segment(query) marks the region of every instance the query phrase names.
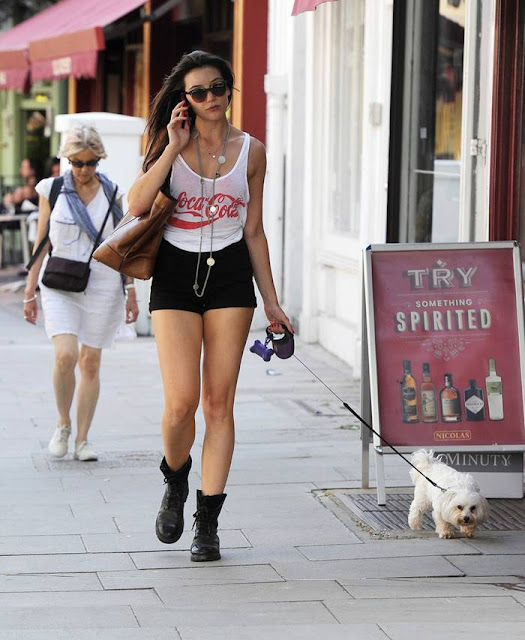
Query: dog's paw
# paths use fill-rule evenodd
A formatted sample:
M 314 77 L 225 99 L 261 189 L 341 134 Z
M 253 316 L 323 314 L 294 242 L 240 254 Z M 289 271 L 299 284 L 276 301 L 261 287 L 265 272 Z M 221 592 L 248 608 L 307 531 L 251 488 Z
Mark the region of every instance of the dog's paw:
M 473 538 L 475 534 L 475 528 L 469 527 L 470 528 L 462 527 L 460 530 L 461 534 L 468 538 Z
M 447 528 L 438 529 L 436 530 L 438 534 L 440 539 L 451 539 L 456 538 L 456 532 L 453 528 L 445 527 Z
M 408 517 L 408 522 L 410 529 L 415 530 L 421 530 L 422 528 L 423 523 L 423 519 L 420 517 Z

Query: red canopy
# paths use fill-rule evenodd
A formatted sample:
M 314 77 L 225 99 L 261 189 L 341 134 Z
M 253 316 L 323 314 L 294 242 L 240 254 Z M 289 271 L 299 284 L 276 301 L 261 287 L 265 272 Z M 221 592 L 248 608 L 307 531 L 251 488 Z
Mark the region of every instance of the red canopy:
M 145 0 L 63 0 L 0 35 L 0 88 L 22 88 L 27 77 L 29 57 L 31 68 L 32 80 L 57 79 L 70 76 L 80 77 L 96 77 L 97 52 L 105 48 L 103 28 L 143 4 Z
M 306 11 L 311 11 L 315 10 L 318 5 L 330 1 L 336 1 L 334 0 L 295 0 L 294 6 L 292 12 L 292 17 Z
M 38 15 L 23 22 L 4 32 L 0 33 L 0 88 L 9 89 L 23 89 L 26 82 L 29 69 L 29 64 L 27 52 L 29 37 L 34 34 L 36 29 L 35 22 L 38 22 Z

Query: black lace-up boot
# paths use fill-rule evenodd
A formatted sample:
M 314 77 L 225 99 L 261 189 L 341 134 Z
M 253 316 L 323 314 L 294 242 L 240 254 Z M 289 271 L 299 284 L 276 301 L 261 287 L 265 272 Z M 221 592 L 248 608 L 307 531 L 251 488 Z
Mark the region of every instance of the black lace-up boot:
M 194 517 L 195 536 L 191 548 L 191 561 L 202 562 L 218 560 L 221 558 L 220 551 L 220 542 L 217 534 L 218 520 L 219 515 L 227 494 L 209 495 L 203 495 L 201 491 L 197 489 L 197 510 Z
M 161 463 L 160 468 L 164 476 L 164 480 L 166 487 L 164 495 L 156 521 L 156 535 L 161 542 L 168 544 L 174 543 L 181 537 L 184 527 L 183 508 L 189 492 L 188 477 L 192 464 L 191 456 L 189 456 L 185 464 L 176 471 L 172 471 L 168 465 L 164 457 Z

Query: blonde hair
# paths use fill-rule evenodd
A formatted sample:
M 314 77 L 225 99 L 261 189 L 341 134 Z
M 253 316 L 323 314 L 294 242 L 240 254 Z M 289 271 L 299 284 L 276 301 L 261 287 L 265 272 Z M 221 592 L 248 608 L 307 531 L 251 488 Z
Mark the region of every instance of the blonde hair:
M 68 157 L 84 151 L 89 150 L 98 158 L 106 158 L 107 156 L 105 149 L 98 131 L 92 126 L 82 124 L 76 126 L 65 134 L 65 138 L 59 153 L 59 157 Z

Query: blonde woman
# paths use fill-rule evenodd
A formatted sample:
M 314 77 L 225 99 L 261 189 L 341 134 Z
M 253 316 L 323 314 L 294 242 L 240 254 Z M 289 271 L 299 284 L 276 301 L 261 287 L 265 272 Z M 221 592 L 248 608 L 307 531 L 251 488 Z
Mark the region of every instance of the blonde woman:
M 45 271 L 48 251 L 42 250 L 29 270 L 25 289 L 24 319 L 35 325 L 37 317 L 37 282 L 40 288 L 46 333 L 53 340 L 55 356 L 53 378 L 58 417 L 58 423 L 47 449 L 53 457 L 61 458 L 68 453 L 68 441 L 71 434 L 71 410 L 76 383 L 75 370 L 78 364 L 80 376 L 77 393 L 77 431 L 73 457 L 81 461 L 97 460 L 97 454 L 87 439 L 99 395 L 99 375 L 102 349 L 110 346 L 124 317 L 129 324 L 137 319 L 138 311 L 134 288 L 131 280 L 124 285 L 118 273 L 95 261 L 91 261 L 89 279 L 85 290 L 80 292 L 64 291 L 44 286 L 38 276 Z M 116 185 L 104 175 L 97 172 L 97 164 L 107 155 L 97 130 L 89 126 L 78 126 L 67 133 L 59 155 L 68 159 L 70 167 L 63 177 L 63 184 L 55 200 L 56 187 L 52 190 L 55 177 L 41 180 L 36 187 L 39 196 L 39 219 L 35 247 L 39 246 L 49 232 L 48 243 L 43 247 L 48 250 L 50 241 L 53 256 L 88 263 L 98 233 L 107 217 L 101 238 L 107 237 L 122 216 L 121 195 L 110 204 Z M 50 207 L 50 198 L 54 201 Z

